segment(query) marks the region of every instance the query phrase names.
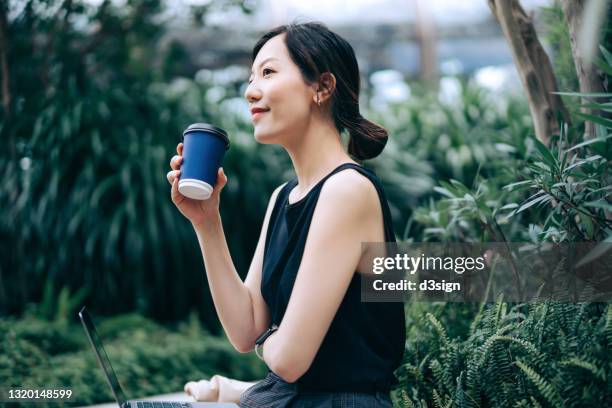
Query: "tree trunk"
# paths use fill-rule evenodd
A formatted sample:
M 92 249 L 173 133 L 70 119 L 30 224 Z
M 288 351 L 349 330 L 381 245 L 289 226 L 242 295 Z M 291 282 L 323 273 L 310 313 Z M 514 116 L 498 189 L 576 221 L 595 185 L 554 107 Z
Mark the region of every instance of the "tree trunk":
M 559 132 L 558 115 L 565 123 L 570 123 L 569 115 L 560 96 L 551 93 L 558 91 L 556 79 L 548 56 L 539 41 L 530 17 L 525 13 L 518 0 L 487 0 L 489 6 L 500 25 L 510 47 L 514 61 L 526 93 L 535 130 L 536 137 L 546 145 L 551 135 Z
M 593 64 L 585 60 L 579 49 L 579 34 L 583 25 L 584 11 L 586 0 L 562 0 L 562 7 L 565 18 L 568 25 L 572 53 L 581 93 L 598 93 L 604 91 L 602 79 L 599 76 Z M 590 121 L 585 121 L 585 138 L 595 137 L 595 124 Z M 582 112 L 598 116 L 602 114 L 600 111 L 586 108 L 582 108 Z M 587 99 L 583 98 L 582 103 L 590 103 Z
M 416 37 L 419 47 L 420 61 L 420 79 L 429 82 L 434 86 L 438 83 L 437 79 L 437 66 L 436 41 L 434 25 L 435 23 L 432 17 L 429 9 L 428 0 L 415 0 L 415 11 L 416 21 L 415 23 Z

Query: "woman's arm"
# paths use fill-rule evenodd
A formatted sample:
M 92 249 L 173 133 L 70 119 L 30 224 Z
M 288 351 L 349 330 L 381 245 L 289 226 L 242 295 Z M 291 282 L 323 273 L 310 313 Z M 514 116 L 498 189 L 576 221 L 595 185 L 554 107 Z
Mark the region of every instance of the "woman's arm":
M 231 343 L 238 352 L 247 352 L 253 349 L 255 340 L 269 325 L 269 313 L 262 297 L 260 288 L 263 263 L 263 255 L 266 233 L 271 213 L 279 191 L 283 186 L 282 184 L 272 193 L 265 216 L 259 239 L 246 279 L 243 284 L 234 266 L 227 244 L 220 215 L 210 222 L 194 227 L 203 256 L 208 281 L 215 307 L 223 327 Z
M 312 219 L 302 259 L 286 311 L 278 330 L 267 339 L 263 346 L 264 359 L 271 370 L 288 382 L 294 382 L 307 371 L 315 357 L 353 277 L 362 254 L 361 243 L 384 240 L 384 233 L 380 201 L 375 187 L 366 177 L 355 171 L 347 170 L 336 174 L 329 178 L 323 186 Z

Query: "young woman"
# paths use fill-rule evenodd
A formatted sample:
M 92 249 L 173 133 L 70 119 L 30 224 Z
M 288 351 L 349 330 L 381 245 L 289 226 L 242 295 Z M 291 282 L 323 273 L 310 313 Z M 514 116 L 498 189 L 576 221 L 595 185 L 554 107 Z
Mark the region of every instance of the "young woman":
M 401 362 L 405 340 L 403 305 L 399 303 L 361 303 L 359 273 L 372 272 L 362 252 L 362 242 L 395 242 L 389 209 L 380 181 L 373 172 L 356 162 L 376 157 L 386 145 L 387 131 L 362 117 L 359 110 L 360 75 L 353 49 L 345 40 L 320 23 L 303 23 L 280 26 L 265 34 L 254 46 L 252 72 L 245 95 L 251 109 L 255 140 L 261 143 L 282 145 L 289 154 L 297 177 L 281 185 L 272 193 L 257 246 L 245 282 L 241 280 L 233 264 L 226 242 L 219 213 L 219 195 L 228 180 L 221 167 L 212 197 L 205 201 L 190 200 L 178 193 L 182 147 L 179 143 L 168 174 L 173 202 L 194 227 L 202 250 L 208 281 L 218 315 L 233 346 L 240 352 L 257 351 L 269 368 L 268 377 L 243 392 L 240 402 L 243 407 L 317 406 L 390 407 L 389 389 L 396 381 L 393 372 Z M 343 146 L 341 135 L 344 129 L 349 132 L 348 153 Z

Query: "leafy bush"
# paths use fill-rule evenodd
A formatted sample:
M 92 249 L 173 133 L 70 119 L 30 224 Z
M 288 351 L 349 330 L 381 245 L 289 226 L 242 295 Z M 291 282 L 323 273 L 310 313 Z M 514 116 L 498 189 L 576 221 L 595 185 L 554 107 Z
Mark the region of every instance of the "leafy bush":
M 459 98 L 452 103 L 442 102 L 430 90 L 417 88 L 418 94 L 405 103 L 393 105 L 386 110 L 370 112 L 370 116 L 388 129 L 390 136 L 388 144 L 380 157 L 372 161 L 372 166 L 382 178 L 400 239 L 417 241 L 430 238 L 430 233 L 442 230 L 425 231 L 426 228 L 444 228 L 448 237 L 462 235 L 457 231 L 450 231 L 457 225 L 449 225 L 449 219 L 438 218 L 446 212 L 439 208 L 433 208 L 441 202 L 435 188 L 438 180 L 455 180 L 470 189 L 480 186 L 484 179 L 489 180 L 490 187 L 483 199 L 490 206 L 501 198 L 498 189 L 516 179 L 515 164 L 526 151 L 524 141 L 531 128 L 531 120 L 524 100 L 513 96 L 504 96 L 503 100 L 471 82 L 456 80 L 461 87 Z M 478 237 L 482 228 L 464 226 L 468 233 Z
M 551 302 L 537 302 L 526 304 L 511 304 L 500 300 L 490 307 L 484 307 L 476 314 L 467 335 L 449 335 L 450 326 L 445 326 L 433 313 L 409 312 L 419 322 L 410 329 L 407 339 L 406 360 L 397 373 L 402 385 L 393 394 L 396 405 L 404 407 L 482 407 L 486 406 L 505 407 L 530 407 L 535 406 L 558 407 L 609 406 L 612 402 L 612 388 L 609 379 L 612 374 L 612 357 L 609 350 L 612 345 L 612 306 L 593 303 L 572 304 Z
M 207 327 L 217 333 L 220 327 L 203 276 L 201 254 L 191 227 L 170 202 L 166 173 L 183 129 L 191 122 L 207 121 L 228 127 L 233 143 L 225 164 L 230 180 L 225 193 L 222 211 L 228 233 L 228 242 L 238 270 L 246 272 L 253 252 L 269 194 L 280 182 L 283 160 L 277 160 L 276 151 L 262 155 L 244 136 L 246 127 L 228 126 L 219 111 L 223 109 L 209 102 L 209 82 L 165 76 L 176 71 L 167 60 L 177 55 L 177 43 L 168 50 L 161 46 L 165 28 L 163 1 L 134 1 L 120 7 L 108 1 L 98 7 L 81 1 L 66 2 L 30 0 L 19 7 L 10 1 L 7 23 L 11 41 L 7 56 L 11 70 L 12 109 L 0 109 L 0 134 L 6 142 L 0 149 L 0 174 L 3 178 L 0 195 L 0 240 L 11 244 L 0 247 L 0 315 L 21 315 L 30 303 L 38 305 L 37 314 L 50 320 L 73 314 L 84 300 L 106 314 L 134 311 L 166 321 L 183 318 L 195 306 Z M 250 6 L 241 1 L 229 0 L 205 8 L 232 6 L 248 11 Z
M 480 407 L 484 406 L 541 407 L 608 406 L 612 404 L 612 389 L 608 380 L 612 374 L 612 357 L 609 352 L 612 338 L 612 305 L 596 303 L 567 303 L 544 301 L 517 304 L 505 302 L 500 298 L 494 305 L 482 303 L 476 313 L 472 305 L 444 304 L 407 304 L 407 345 L 404 363 L 396 372 L 402 383 L 391 393 L 397 405 L 404 407 Z M 416 210 L 414 219 L 426 227 L 414 239 L 473 242 L 500 241 L 560 242 L 601 241 L 609 242 L 612 237 L 609 164 L 612 159 L 612 121 L 602 116 L 589 116 L 575 111 L 575 117 L 594 121 L 597 125 L 597 137 L 587 140 L 581 139 L 579 122 L 574 129 L 562 126 L 561 135 L 552 135 L 550 148 L 531 137 L 514 139 L 508 154 L 498 157 L 499 165 L 511 170 L 497 173 L 498 177 L 478 177 L 472 187 L 457 180 L 441 181 L 435 189 L 442 197 Z M 612 94 L 588 95 L 573 93 L 566 96 L 595 98 L 589 105 L 608 113 Z M 612 75 L 612 57 L 604 48 L 600 66 Z M 610 247 L 599 245 L 591 254 L 595 258 Z
M 197 315 L 173 328 L 166 328 L 137 315 L 127 315 L 104 319 L 98 326 L 99 332 L 117 375 L 127 395 L 134 398 L 181 391 L 186 381 L 209 378 L 216 373 L 244 380 L 254 380 L 265 377 L 266 367 L 252 354 L 238 354 L 226 339 L 212 336 L 201 328 Z M 0 340 L 0 384 L 6 387 L 60 387 L 72 389 L 74 398 L 71 402 L 81 405 L 112 401 L 113 397 L 81 326 L 74 323 L 50 323 L 30 316 L 20 320 L 10 319 L 0 319 L 0 331 L 4 334 Z M 58 403 L 49 402 L 47 406 L 54 406 Z

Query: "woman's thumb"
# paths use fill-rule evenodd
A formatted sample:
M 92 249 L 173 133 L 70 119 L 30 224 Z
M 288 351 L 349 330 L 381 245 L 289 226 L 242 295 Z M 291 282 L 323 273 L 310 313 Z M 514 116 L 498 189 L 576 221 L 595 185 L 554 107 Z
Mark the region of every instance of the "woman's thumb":
M 228 180 L 226 176 L 222 167 L 220 167 L 218 171 L 217 182 L 217 187 L 219 191 L 225 186 Z

